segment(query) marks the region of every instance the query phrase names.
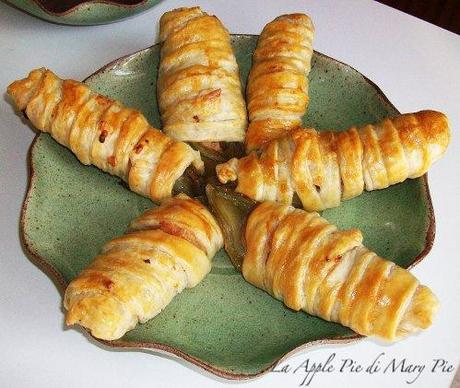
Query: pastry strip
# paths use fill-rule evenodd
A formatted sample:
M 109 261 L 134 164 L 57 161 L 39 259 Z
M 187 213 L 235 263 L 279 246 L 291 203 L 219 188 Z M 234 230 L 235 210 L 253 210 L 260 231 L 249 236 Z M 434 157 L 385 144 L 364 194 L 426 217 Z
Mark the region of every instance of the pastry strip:
M 394 118 L 388 118 L 377 124 L 347 130 L 343 132 L 318 132 L 313 129 L 296 129 L 284 137 L 266 144 L 258 153 L 254 152 L 240 159 L 232 159 L 216 167 L 217 176 L 222 183 L 238 181 L 236 191 L 258 201 L 276 201 L 291 204 L 294 193 L 298 196 L 305 210 L 318 211 L 338 206 L 342 200 L 348 199 L 358 196 L 365 190 L 369 191 L 384 188 L 402 182 L 408 178 L 416 178 L 426 173 L 429 167 L 443 155 L 450 141 L 450 132 L 447 118 L 443 113 L 432 111 L 419 111 L 421 112 L 400 115 Z M 272 173 L 282 169 L 287 172 L 282 181 L 281 174 Z
M 163 201 L 160 207 L 149 210 L 133 221 L 125 235 L 115 238 L 104 245 L 100 254 L 67 287 L 64 297 L 64 305 L 67 311 L 66 320 L 67 325 L 78 324 L 88 329 L 95 337 L 107 340 L 117 339 L 136 326 L 138 322 L 144 322 L 152 318 L 164 309 L 182 289 L 196 286 L 211 269 L 211 260 L 215 254 L 223 245 L 222 233 L 214 218 L 203 205 L 182 193 L 177 196 Z
M 265 26 L 259 38 L 257 46 L 253 56 L 253 64 L 248 79 L 246 93 L 249 118 L 250 122 L 246 136 L 246 147 L 248 151 L 259 148 L 269 141 L 283 136 L 291 130 L 301 125 L 302 117 L 306 111 L 309 99 L 308 92 L 308 77 L 310 70 L 313 51 L 312 44 L 314 33 L 314 27 L 310 18 L 303 14 L 281 15 Z
M 242 92 L 238 68 L 228 32 L 217 17 L 206 14 L 198 7 L 176 9 L 166 13 L 160 18 L 160 39 L 162 43 L 158 80 L 158 100 L 164 132 L 175 139 L 194 142 L 243 142 L 247 124 L 246 107 Z
M 8 88 L 8 93 L 12 98 L 19 110 L 23 111 L 35 127 L 41 131 L 49 133 L 57 141 L 71 150 L 84 165 L 92 164 L 104 171 L 117 176 L 128 182 L 130 189 L 155 201 L 170 197 L 176 180 L 182 175 L 188 166 L 193 165 L 200 173 L 204 167 L 199 152 L 194 150 L 187 144 L 175 141 L 149 125 L 144 116 L 138 111 L 124 107 L 121 103 L 94 92 L 85 84 L 71 80 L 62 80 L 49 70 L 42 68 L 32 71 L 26 78 L 13 82 Z
M 351 328 L 358 333 L 367 336 L 376 336 L 389 341 L 395 341 L 430 326 L 438 305 L 436 297 L 426 286 L 422 286 L 411 273 L 391 262 L 381 258 L 362 245 L 362 236 L 360 230 L 341 231 L 314 212 L 309 212 L 274 202 L 263 202 L 250 212 L 245 228 L 246 254 L 243 259 L 242 270 L 244 278 L 253 285 L 266 291 L 294 310 L 301 310 L 329 321 L 335 321 Z

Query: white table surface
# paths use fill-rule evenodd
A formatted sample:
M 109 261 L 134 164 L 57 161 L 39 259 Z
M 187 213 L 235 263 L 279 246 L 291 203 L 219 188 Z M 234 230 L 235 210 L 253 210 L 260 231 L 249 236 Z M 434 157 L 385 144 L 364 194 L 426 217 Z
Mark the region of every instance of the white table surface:
M 427 23 L 374 2 L 361 0 L 349 1 L 285 1 L 275 0 L 231 1 L 201 0 L 202 9 L 219 16 L 232 33 L 259 33 L 264 24 L 279 14 L 298 11 L 310 14 L 316 25 L 315 49 L 353 66 L 376 83 L 400 111 L 407 112 L 430 108 L 445 112 L 450 118 L 453 138 L 446 156 L 431 168 L 429 179 L 436 217 L 437 231 L 434 246 L 428 257 L 412 271 L 439 296 L 442 305 L 433 327 L 419 335 L 387 347 L 368 339 L 351 345 L 329 346 L 303 352 L 280 364 L 296 368 L 306 361 L 320 363 L 335 353 L 333 373 L 317 373 L 309 385 L 314 387 L 351 386 L 406 386 L 418 373 L 340 373 L 341 359 L 352 358 L 366 367 L 383 351 L 382 364 L 406 359 L 406 363 L 427 365 L 412 387 L 449 387 L 455 372 L 431 372 L 433 359 L 444 358 L 456 368 L 460 359 L 460 299 L 460 268 L 458 250 L 460 223 L 460 156 L 457 130 L 460 124 L 460 37 Z M 206 387 L 228 384 L 242 384 L 253 387 L 299 386 L 306 374 L 300 369 L 295 373 L 271 373 L 253 381 L 240 383 L 230 382 L 212 376 L 185 362 L 166 356 L 137 351 L 113 351 L 92 343 L 78 331 L 64 329 L 60 294 L 48 277 L 26 258 L 19 241 L 18 220 L 27 182 L 26 154 L 35 134 L 14 115 L 12 107 L 2 94 L 0 109 L 0 387 L 150 387 L 169 386 Z M 113 59 L 149 46 L 157 40 L 158 18 L 167 10 L 180 6 L 196 4 L 190 1 L 172 1 L 168 0 L 139 16 L 110 25 L 89 27 L 72 27 L 51 24 L 23 13 L 0 1 L 0 92 L 13 80 L 21 78 L 33 68 L 44 66 L 51 68 L 62 77 L 82 79 Z

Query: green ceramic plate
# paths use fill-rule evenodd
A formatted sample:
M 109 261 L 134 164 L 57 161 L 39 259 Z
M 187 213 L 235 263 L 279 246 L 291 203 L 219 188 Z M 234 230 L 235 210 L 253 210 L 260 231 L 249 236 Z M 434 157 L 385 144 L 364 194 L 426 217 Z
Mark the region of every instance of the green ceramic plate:
M 62 24 L 79 25 L 93 25 L 113 22 L 142 12 L 157 4 L 162 0 L 61 0 L 6 0 L 15 6 L 37 17 L 53 22 Z
M 240 274 L 234 270 L 227 256 L 222 250 L 215 258 L 211 274 L 194 289 L 184 291 L 157 317 L 131 331 L 120 340 L 108 344 L 112 346 L 160 349 L 180 356 L 216 374 L 229 378 L 246 378 L 268 371 L 279 359 L 304 346 L 355 340 L 360 337 L 341 325 L 324 321 L 301 312 L 293 312 L 267 294 L 245 282 Z M 31 181 L 22 216 L 23 238 L 32 258 L 57 280 L 62 289 L 87 265 L 106 241 L 122 233 L 129 222 L 152 204 L 149 200 L 128 191 L 120 181 L 92 167 L 85 167 L 66 149 L 57 144 L 47 135 L 39 135 L 31 148 Z M 392 258 L 403 267 L 409 267 L 425 256 L 430 249 L 434 233 L 434 220 L 426 178 L 407 181 L 385 190 L 368 193 L 344 203 L 341 207 L 323 212 L 326 218 L 342 227 L 359 227 L 364 232 L 366 244 L 384 257 Z M 313 59 L 310 89 L 311 104 L 303 122 L 321 129 L 330 128 L 343 129 L 347 127 L 376 121 L 398 112 L 374 84 L 350 67 L 317 52 Z M 155 96 L 156 72 L 159 60 L 159 46 L 154 46 L 109 64 L 86 80 L 92 88 L 142 110 L 154 126 L 160 125 Z M 246 81 L 257 36 L 233 36 L 233 42 L 243 81 Z

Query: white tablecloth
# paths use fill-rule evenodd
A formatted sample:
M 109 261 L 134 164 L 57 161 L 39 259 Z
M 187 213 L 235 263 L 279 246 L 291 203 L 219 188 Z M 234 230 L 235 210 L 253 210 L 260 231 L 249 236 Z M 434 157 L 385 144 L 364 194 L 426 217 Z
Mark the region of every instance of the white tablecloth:
M 445 112 L 450 118 L 453 138 L 447 155 L 432 167 L 429 178 L 437 225 L 434 247 L 429 254 L 413 271 L 426 284 L 432 288 L 441 300 L 442 305 L 432 329 L 388 347 L 371 340 L 365 340 L 351 345 L 327 346 L 304 351 L 281 364 L 277 369 L 292 369 L 287 373 L 271 373 L 253 381 L 241 383 L 253 387 L 296 387 L 303 383 L 315 387 L 358 386 L 367 387 L 404 386 L 415 378 L 414 387 L 449 387 L 460 359 L 460 299 L 460 259 L 457 248 L 460 237 L 460 156 L 457 130 L 460 126 L 460 37 L 422 21 L 371 1 L 359 0 L 286 1 L 274 0 L 231 1 L 201 0 L 202 9 L 219 16 L 232 33 L 259 33 L 263 25 L 279 14 L 298 11 L 310 14 L 316 25 L 315 49 L 353 66 L 377 84 L 400 111 L 407 112 L 429 108 Z M 34 135 L 26 125 L 21 123 L 4 96 L 0 104 L 0 387 L 163 387 L 176 386 L 201 388 L 234 383 L 214 377 L 183 361 L 144 352 L 109 350 L 87 340 L 79 331 L 64 329 L 60 295 L 50 279 L 28 260 L 21 248 L 18 229 L 19 214 L 27 183 L 26 154 Z M 167 10 L 195 2 L 167 0 L 142 15 L 110 25 L 87 27 L 71 27 L 47 23 L 0 2 L 0 90 L 4 92 L 10 81 L 22 77 L 33 67 L 47 66 L 63 77 L 82 79 L 113 59 L 149 46 L 157 40 L 159 16 Z M 375 373 L 339 371 L 344 359 L 352 359 L 366 368 L 381 353 L 382 367 L 395 362 L 396 371 L 389 370 Z M 304 366 L 324 362 L 334 354 L 334 371 L 307 376 Z M 444 371 L 439 367 L 432 373 L 433 359 L 446 359 Z M 426 366 L 419 374 L 416 364 Z

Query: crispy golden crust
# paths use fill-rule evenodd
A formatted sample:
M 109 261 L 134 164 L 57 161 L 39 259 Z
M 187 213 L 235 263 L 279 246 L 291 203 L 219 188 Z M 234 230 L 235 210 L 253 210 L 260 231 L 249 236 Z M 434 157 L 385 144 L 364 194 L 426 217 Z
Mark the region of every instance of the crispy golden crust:
M 41 131 L 50 133 L 53 138 L 61 144 L 71 149 L 83 164 L 93 164 L 104 171 L 117 176 L 128 182 L 131 190 L 157 201 L 171 196 L 174 183 L 184 172 L 187 167 L 192 164 L 200 171 L 204 168 L 199 153 L 186 144 L 175 141 L 149 125 L 144 116 L 138 111 L 124 107 L 121 103 L 93 92 L 85 84 L 71 80 L 62 80 L 50 71 L 43 68 L 32 71 L 27 78 L 13 82 L 8 88 L 8 92 L 19 109 L 25 112 L 32 123 Z
M 246 147 L 248 151 L 256 149 L 271 140 L 281 137 L 291 130 L 301 125 L 301 119 L 308 106 L 308 75 L 310 71 L 312 52 L 312 42 L 314 34 L 314 27 L 309 17 L 303 14 L 282 15 L 266 25 L 261 34 L 253 58 L 253 64 L 249 75 L 246 93 L 250 124 L 246 136 Z
M 394 341 L 430 326 L 438 306 L 438 301 L 434 295 L 427 287 L 420 285 L 417 279 L 407 271 L 388 261 L 377 256 L 362 245 L 362 236 L 359 230 L 340 231 L 316 213 L 311 213 L 274 202 L 266 202 L 259 205 L 249 216 L 245 231 L 246 247 L 247 251 L 242 268 L 245 279 L 252 284 L 266 291 L 289 307 L 297 311 L 301 310 L 329 321 L 335 321 L 351 328 L 358 333 L 367 336 L 376 336 L 389 341 Z
M 220 229 L 214 218 L 204 206 L 185 195 L 181 194 L 175 197 L 165 200 L 160 207 L 149 210 L 132 222 L 127 233 L 110 241 L 104 246 L 100 255 L 68 285 L 64 298 L 64 305 L 67 310 L 66 321 L 67 325 L 78 324 L 87 328 L 95 337 L 108 340 L 118 339 L 140 322 L 144 322 L 152 318 L 166 307 L 173 297 L 184 289 L 193 287 L 200 282 L 211 269 L 211 260 L 215 253 L 223 246 L 223 237 Z
M 158 100 L 164 131 L 177 140 L 200 142 L 212 141 L 244 141 L 247 123 L 245 102 L 243 98 L 239 76 L 238 66 L 231 46 L 229 33 L 218 19 L 205 13 L 198 7 L 177 9 L 166 13 L 160 18 L 160 38 L 162 43 L 158 82 Z
M 343 132 L 318 132 L 313 129 L 295 129 L 286 136 L 262 146 L 259 155 L 254 152 L 241 159 L 232 159 L 216 167 L 217 175 L 221 182 L 238 181 L 237 191 L 257 201 L 276 201 L 291 204 L 295 192 L 306 210 L 317 211 L 338 206 L 341 200 L 349 199 L 361 194 L 364 189 L 371 190 L 382 189 L 410 178 L 416 178 L 426 173 L 429 167 L 443 155 L 450 141 L 450 132 L 447 118 L 443 113 L 432 111 L 422 111 L 386 119 L 379 123 L 358 128 L 352 128 Z

